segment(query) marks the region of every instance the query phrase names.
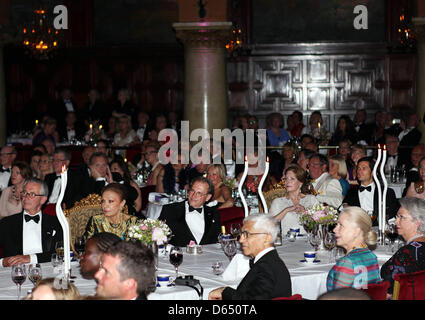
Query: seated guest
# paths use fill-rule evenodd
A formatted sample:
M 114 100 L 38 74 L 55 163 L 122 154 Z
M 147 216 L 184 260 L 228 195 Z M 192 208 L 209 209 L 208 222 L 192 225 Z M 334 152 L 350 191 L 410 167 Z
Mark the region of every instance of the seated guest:
M 373 178 L 372 172 L 375 162 L 372 157 L 364 157 L 358 161 L 357 170 L 357 176 L 360 186 L 357 188 L 354 187 L 349 190 L 343 201 L 343 206 L 358 206 L 362 208 L 371 215 L 371 218 L 374 226 L 379 224 L 377 219 L 378 213 L 378 192 L 375 192 L 376 188 Z M 392 188 L 388 188 L 386 198 L 386 214 L 389 220 L 395 216 L 400 206 Z
M 35 146 L 40 144 L 46 139 L 50 140 L 53 144 L 56 144 L 56 140 L 57 130 L 56 132 L 57 121 L 53 118 L 46 116 L 41 125 L 42 129 L 38 133 L 34 135 L 32 142 L 32 145 Z
M 105 139 L 102 139 L 98 141 L 94 152 L 99 152 L 103 153 L 107 156 L 108 162 L 109 163 L 113 160 L 113 156 L 110 145 L 109 141 Z M 89 156 L 88 159 L 90 158 Z
M 218 210 L 214 207 L 209 207 L 204 204 L 211 199 L 214 191 L 214 187 L 211 181 L 203 177 L 197 177 L 191 183 L 189 189 L 187 201 L 164 205 L 158 219 L 165 221 L 170 228 L 174 236 L 171 238 L 170 243 L 177 246 L 186 246 L 190 241 L 194 241 L 199 245 L 216 243 L 218 235 L 220 234 L 220 218 Z
M 156 192 L 161 193 L 174 194 L 180 190 L 184 190 L 186 186 L 189 182 L 186 168 L 186 165 L 182 163 L 182 158 L 181 154 L 178 154 L 177 163 L 173 164 L 170 162 L 167 164 L 162 166 L 158 174 L 157 182 L 156 187 Z
M 413 113 L 408 116 L 406 123 L 403 129 L 405 129 L 399 134 L 398 138 L 400 142 L 400 147 L 405 147 L 400 155 L 404 159 L 400 160 L 404 163 L 409 163 L 409 156 L 412 151 L 412 146 L 415 146 L 419 144 L 422 136 L 422 132 L 417 128 L 420 122 L 420 118 L 417 113 Z M 401 126 L 404 121 L 402 121 Z
M 407 243 L 402 247 L 383 265 L 382 265 L 380 273 L 383 280 L 390 282 L 390 287 L 388 291 L 391 295 L 393 291 L 394 279 L 395 274 L 401 274 L 412 273 L 425 270 L 425 200 L 414 198 L 402 198 L 400 201 L 401 206 L 397 214 L 395 223 L 397 227 L 397 232 L 404 240 Z
M 80 266 L 80 272 L 83 278 L 89 280 L 94 279 L 94 275 L 99 269 L 100 265 L 100 261 L 102 254 L 106 252 L 109 247 L 118 242 L 122 239 L 116 235 L 112 233 L 106 232 L 101 232 L 95 234 L 90 238 L 86 241 L 84 253 L 81 256 L 79 264 Z
M 412 182 L 421 182 L 422 180 L 419 170 L 421 160 L 425 157 L 425 145 L 423 144 L 418 144 L 413 148 L 411 153 L 410 156 L 411 166 L 408 170 L 406 174 L 406 184 L 405 188 L 403 192 L 403 196 L 405 196 Z
M 150 130 L 148 123 L 149 121 L 149 116 L 146 112 L 142 111 L 139 111 L 137 115 L 137 125 L 136 134 L 140 141 L 142 142 L 146 140 L 148 140 L 148 133 Z
M 151 171 L 149 175 L 147 180 L 146 185 L 155 185 L 155 187 L 158 183 L 158 180 L 159 174 L 162 168 L 162 166 L 160 163 L 158 155 L 159 146 L 155 143 L 150 143 L 145 146 L 144 157 L 146 162 L 148 162 L 151 167 Z
M 127 187 L 132 187 L 137 193 L 132 192 L 128 195 L 136 195 L 136 198 L 128 198 L 127 204 L 129 208 L 129 213 L 137 215 L 140 211 L 142 206 L 141 193 L 140 189 L 136 182 L 133 180 L 129 171 L 127 165 L 121 157 L 116 157 L 110 164 L 110 169 L 112 174 L 119 174 L 120 180 L 114 178 L 115 182 L 119 182 L 119 183 L 123 182 Z
M 131 120 L 130 116 L 126 115 L 123 115 L 119 117 L 118 122 L 118 132 L 115 134 L 113 144 L 115 146 L 130 146 L 140 142 L 139 138 L 137 136 L 136 132 L 132 129 Z
M 367 114 L 365 109 L 364 108 L 358 108 L 355 114 L 353 119 L 354 125 L 354 127 L 357 133 L 357 140 L 355 143 L 362 141 L 366 142 L 371 140 L 371 125 L 366 123 L 367 118 Z
M 47 200 L 48 190 L 46 184 L 42 181 L 35 178 L 30 178 L 24 183 L 22 195 L 22 202 L 23 212 L 9 216 L 0 220 L 0 245 L 2 248 L 2 257 L 0 265 L 4 267 L 8 267 L 13 265 L 31 263 L 41 263 L 51 261 L 51 256 L 55 251 L 55 243 L 63 239 L 62 228 L 56 216 L 51 216 L 41 212 L 41 207 Z
M 368 284 L 376 283 L 381 281 L 379 274 L 379 266 L 376 255 L 367 247 L 376 244 L 377 235 L 372 229 L 372 222 L 366 211 L 359 207 L 347 207 L 339 214 L 338 222 L 334 230 L 337 244 L 346 250 L 346 255 L 336 261 L 335 266 L 329 271 L 327 279 L 327 290 L 329 291 L 340 288 L 347 287 L 352 287 L 357 289 L 366 288 Z
M 43 154 L 40 158 L 39 166 L 39 170 L 40 174 L 39 179 L 44 181 L 46 176 L 49 174 L 54 173 L 52 158 L 52 156 L 46 153 L 47 154 Z
M 291 115 L 292 120 L 293 122 L 293 126 L 290 132 L 291 136 L 294 137 L 300 137 L 302 131 L 305 126 L 303 123 L 303 114 L 299 111 L 294 111 Z
M 16 158 L 17 154 L 17 152 L 14 146 L 10 146 L 6 145 L 6 146 L 2 147 L 0 153 L 0 162 L 1 166 L 0 171 L 0 191 L 4 190 L 10 183 L 11 171 L 11 169 L 12 165 Z
M 290 164 L 292 164 L 296 163 L 297 159 L 297 151 L 296 146 L 291 143 L 284 143 L 282 151 L 284 168 L 283 169 L 287 168 Z
M 310 159 L 315 153 L 314 151 L 307 149 L 301 149 L 300 153 L 299 151 L 299 156 L 297 162 L 298 165 L 306 171 L 308 170 L 308 164 Z
M 61 205 L 65 204 L 66 209 L 72 208 L 76 202 L 80 200 L 86 196 L 83 192 L 81 185 L 83 184 L 83 179 L 78 172 L 74 171 L 69 168 L 71 161 L 71 153 L 67 149 L 61 148 L 57 148 L 53 156 L 53 164 L 54 172 L 45 176 L 45 181 L 49 189 L 48 204 L 56 204 L 60 193 L 61 185 L 61 174 L 63 169 L 66 168 L 67 182 L 65 192 Z
M 77 118 L 75 112 L 68 112 L 66 115 L 65 120 L 66 126 L 64 127 L 59 128 L 59 137 L 60 141 L 71 141 L 75 139 L 80 140 L 84 138 L 85 129 L 81 123 L 77 121 Z
M 155 261 L 153 253 L 149 248 L 142 244 L 124 241 L 121 241 L 108 248 L 101 258 L 101 264 L 99 270 L 96 272 L 95 277 L 97 284 L 96 295 L 104 298 L 118 300 L 146 300 L 151 288 L 155 281 Z
M 406 193 L 406 197 L 414 197 L 418 198 L 425 199 L 425 182 L 424 184 L 425 178 L 425 157 L 424 157 L 420 160 L 419 164 L 419 168 L 418 166 L 419 172 L 418 174 L 419 178 L 415 182 L 411 182 L 408 189 Z
M 23 187 L 25 180 L 31 178 L 31 170 L 29 166 L 26 162 L 20 161 L 15 161 L 12 166 L 11 183 L 12 185 L 3 190 L 1 194 L 0 201 L 0 219 L 14 214 L 20 213 L 22 210 L 21 192 L 23 191 Z
M 362 158 L 367 156 L 366 150 L 364 146 L 359 144 L 356 144 L 351 146 L 351 151 L 350 156 L 348 161 L 346 161 L 348 171 L 349 175 L 349 183 L 352 184 L 357 185 L 358 183 L 356 177 L 357 179 L 356 173 L 356 169 L 358 162 L 358 160 Z
M 287 132 L 283 126 L 283 122 L 284 122 L 282 114 L 276 112 L 269 115 L 268 114 L 267 121 L 267 135 L 268 143 L 272 146 L 279 146 L 283 145 L 286 141 L 290 139 L 289 133 Z
M 95 234 L 103 232 L 109 232 L 115 234 L 123 240 L 127 238 L 127 233 L 131 225 L 139 224 L 141 221 L 135 216 L 124 214 L 124 207 L 126 204 L 126 188 L 122 184 L 116 183 L 112 183 L 104 187 L 101 193 L 102 199 L 102 214 L 92 216 L 88 221 L 84 235 L 86 239 L 90 238 Z
M 57 283 L 58 280 L 55 278 L 46 278 L 38 281 L 35 285 L 29 297 L 29 300 L 79 300 L 81 296 L 78 289 L 73 283 L 69 282 L 65 284 L 63 283 Z M 63 281 L 62 279 L 58 281 Z
M 346 163 L 343 157 L 339 155 L 334 155 L 330 157 L 329 162 L 329 174 L 340 182 L 342 190 L 342 195 L 345 197 L 350 187 L 350 185 L 346 179 L 347 175 L 348 175 Z
M 232 197 L 232 193 L 229 187 L 224 184 L 226 178 L 225 173 L 225 168 L 223 164 L 211 164 L 207 170 L 207 178 L 213 183 L 214 187 L 214 191 L 213 196 L 210 201 L 216 200 L 218 203 L 217 209 L 232 207 L 234 204 L 234 200 Z
M 85 189 L 83 194 L 89 194 L 94 193 L 101 194 L 102 189 L 108 184 L 114 182 L 114 180 L 108 164 L 106 154 L 94 152 L 90 158 L 89 162 L 90 176 L 85 179 L 85 183 L 83 187 Z
M 345 115 L 343 115 L 339 117 L 335 130 L 328 144 L 334 146 L 339 145 L 340 141 L 346 140 L 350 141 L 351 144 L 356 143 L 358 139 L 358 136 L 353 122 L 349 116 Z
M 209 294 L 209 300 L 269 300 L 279 297 L 288 297 L 292 295 L 291 281 L 289 273 L 285 264 L 279 256 L 273 244 L 279 231 L 279 229 L 274 219 L 269 216 L 261 214 L 253 214 L 245 217 L 241 235 L 239 239 L 244 255 L 250 257 L 250 270 L 241 281 L 236 289 L 229 287 L 223 287 L 213 290 Z
M 202 176 L 206 176 L 208 167 L 211 162 L 210 156 L 209 153 L 205 159 L 203 159 L 202 154 L 202 150 L 200 150 L 197 156 L 197 159 L 193 162 L 197 164 L 192 168 L 188 170 L 187 175 L 188 182 L 192 181 L 194 178 Z
M 403 164 L 406 168 L 408 164 L 404 158 L 400 156 L 399 155 L 399 142 L 398 137 L 397 137 L 390 135 L 386 135 L 385 138 L 385 143 L 387 147 L 387 160 L 385 166 L 385 171 L 388 175 L 390 172 L 392 167 L 394 168 L 403 166 Z
M 115 118 L 119 118 L 124 115 L 126 115 L 130 117 L 131 118 L 135 116 L 136 105 L 132 102 L 131 98 L 131 94 L 129 90 L 125 88 L 123 88 L 118 91 L 117 97 L 117 101 L 113 108 L 112 113 L 112 114 Z
M 77 170 L 83 177 L 88 178 L 90 177 L 90 172 L 89 168 L 90 160 L 91 156 L 97 151 L 95 147 L 93 146 L 85 146 L 82 152 L 82 159 L 83 161 Z M 102 152 L 100 149 L 98 152 Z
M 50 139 L 46 138 L 40 143 L 43 145 L 44 145 L 47 151 L 47 155 L 48 154 L 51 156 L 53 156 L 54 150 L 55 152 L 56 144 Z
M 34 177 L 39 178 L 40 176 L 39 167 L 40 159 L 43 153 L 42 152 L 37 150 L 33 150 L 30 156 L 29 165 L 30 163 L 30 168 L 32 172 L 32 177 Z
M 306 172 L 299 166 L 295 164 L 291 164 L 284 172 L 285 180 L 285 186 L 287 193 L 285 197 L 277 198 L 273 201 L 270 207 L 269 214 L 273 216 L 278 221 L 281 223 L 282 234 L 286 235 L 290 228 L 300 228 L 300 233 L 306 233 L 299 221 L 299 214 L 303 213 L 305 209 L 310 208 L 319 203 L 315 196 L 310 193 L 310 185 L 307 180 Z
M 316 154 L 310 158 L 309 165 L 309 173 L 311 178 L 313 179 L 312 182 L 314 188 L 318 193 L 315 198 L 321 203 L 326 203 L 336 208 L 340 206 L 343 198 L 341 185 L 337 179 L 335 179 L 327 172 L 329 168 L 329 163 L 326 157 L 320 154 Z
M 338 150 L 337 154 L 343 157 L 344 160 L 349 160 L 350 158 L 350 153 L 352 144 L 349 140 L 343 139 L 345 140 L 341 140 L 338 145 Z
M 302 136 L 301 134 L 300 140 L 300 144 L 302 149 L 305 149 L 306 145 L 312 142 L 314 142 L 314 140 L 313 136 L 312 136 L 308 134 L 303 134 Z

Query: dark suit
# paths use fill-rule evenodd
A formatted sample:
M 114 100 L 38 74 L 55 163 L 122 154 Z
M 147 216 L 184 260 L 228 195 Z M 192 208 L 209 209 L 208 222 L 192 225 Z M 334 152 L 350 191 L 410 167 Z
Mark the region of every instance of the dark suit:
M 422 136 L 422 134 L 416 127 L 413 129 L 401 139 L 400 144 L 400 151 L 402 151 L 398 154 L 403 158 L 403 163 L 405 163 L 408 168 L 412 167 L 411 158 L 411 154 L 413 147 L 417 145 L 420 141 Z
M 78 172 L 68 169 L 67 172 L 67 183 L 65 192 L 62 203 L 65 203 L 67 209 L 73 207 L 75 203 L 85 197 L 84 191 L 82 187 L 83 182 L 83 178 Z M 49 191 L 48 196 L 48 200 L 50 196 L 51 196 L 56 178 L 57 174 L 53 173 L 46 175 L 45 180 Z
M 222 291 L 222 300 L 270 300 L 279 297 L 288 297 L 292 295 L 291 281 L 290 276 L 285 264 L 280 258 L 276 250 L 272 250 L 259 259 L 252 267 L 242 280 L 236 289 L 227 287 Z
M 165 221 L 172 231 L 173 236 L 170 241 L 172 245 L 185 247 L 191 240 L 196 241 L 185 219 L 186 212 L 185 203 L 186 201 L 170 204 L 163 206 L 161 213 L 158 219 Z M 205 227 L 203 236 L 199 244 L 201 245 L 208 244 L 217 243 L 220 232 L 220 218 L 218 210 L 215 208 L 204 206 L 204 211 Z
M 400 206 L 399 202 L 396 197 L 393 189 L 389 188 L 388 187 L 386 197 L 386 218 L 389 219 L 394 218 Z M 360 203 L 359 196 L 358 187 L 352 186 L 348 191 L 343 201 L 343 205 L 345 203 L 351 206 L 356 206 L 360 207 Z M 373 220 L 373 225 L 376 226 L 378 225 L 378 220 L 377 218 L 379 210 L 378 209 L 378 192 L 374 192 L 374 198 L 373 215 L 376 219 Z M 368 192 L 367 190 L 362 192 Z M 375 191 L 377 190 L 375 187 Z M 381 187 L 382 189 L 382 184 Z
M 6 217 L 0 220 L 0 245 L 2 248 L 2 257 L 6 257 L 18 255 L 23 255 L 23 212 L 20 213 Z M 56 216 L 47 215 L 43 213 L 41 221 L 42 225 L 41 230 L 41 236 L 43 253 L 36 253 L 39 263 L 48 262 L 51 260 L 51 254 L 55 252 L 55 244 L 59 241 L 63 241 L 63 235 L 62 228 Z

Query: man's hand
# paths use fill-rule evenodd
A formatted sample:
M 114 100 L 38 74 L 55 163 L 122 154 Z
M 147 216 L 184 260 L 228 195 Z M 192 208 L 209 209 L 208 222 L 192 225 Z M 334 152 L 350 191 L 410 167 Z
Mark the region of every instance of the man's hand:
M 101 178 L 101 176 L 94 166 L 89 166 L 91 174 L 91 175 L 95 180 L 99 178 Z
M 225 288 L 226 287 L 222 287 L 211 291 L 208 296 L 208 299 L 211 300 L 222 300 L 222 293 Z
M 30 256 L 28 255 L 18 255 L 9 257 L 3 259 L 3 266 L 5 267 L 9 267 L 14 265 L 25 264 L 30 262 Z

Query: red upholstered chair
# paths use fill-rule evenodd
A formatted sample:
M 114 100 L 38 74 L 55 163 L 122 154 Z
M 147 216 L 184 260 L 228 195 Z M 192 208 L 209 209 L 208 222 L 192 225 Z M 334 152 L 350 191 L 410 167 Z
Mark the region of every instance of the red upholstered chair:
M 271 300 L 302 300 L 302 295 L 298 294 L 295 294 L 289 297 L 280 297 L 274 298 Z
M 141 196 L 142 204 L 141 210 L 145 210 L 149 201 L 149 193 L 154 192 L 155 192 L 156 186 L 154 185 L 149 185 L 141 188 L 140 187 L 141 192 Z
M 425 300 L 425 270 L 407 274 L 396 274 L 394 277 L 394 281 L 393 300 Z
M 234 223 L 239 223 L 242 227 L 243 219 L 245 218 L 244 209 L 241 207 L 232 206 L 234 207 L 232 207 L 219 209 L 221 225 L 225 226 L 227 234 L 228 232 L 229 234 L 231 224 Z
M 362 291 L 366 292 L 370 297 L 371 299 L 376 300 L 386 300 L 386 297 L 389 286 L 390 288 L 390 283 L 387 281 L 383 281 L 375 284 L 368 284 L 368 285 L 367 289 L 362 289 Z
M 141 153 L 141 144 L 139 144 L 132 146 L 133 147 L 127 149 L 126 152 L 126 156 L 125 156 L 128 162 L 130 162 L 132 161 L 134 156 L 137 154 Z
M 42 212 L 49 215 L 56 216 L 56 204 L 52 203 L 49 204 L 48 203 L 42 211 L 44 211 Z

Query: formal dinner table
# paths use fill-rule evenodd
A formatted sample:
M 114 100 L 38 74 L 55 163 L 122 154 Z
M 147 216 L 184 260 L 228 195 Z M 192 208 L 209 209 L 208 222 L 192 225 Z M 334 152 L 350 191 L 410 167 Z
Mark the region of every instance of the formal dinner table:
M 282 246 L 276 247 L 279 255 L 285 263 L 291 276 L 293 294 L 299 293 L 306 299 L 316 300 L 318 296 L 326 291 L 326 282 L 327 274 L 335 263 L 329 261 L 329 253 L 325 251 L 318 251 L 318 258 L 321 262 L 308 264 L 299 261 L 303 259 L 303 252 L 312 250 L 311 246 L 304 237 L 298 237 L 294 243 L 284 239 Z M 229 261 L 222 250 L 219 244 L 203 245 L 203 253 L 195 255 L 187 253 L 184 249 L 183 262 L 179 268 L 179 275 L 192 275 L 199 280 L 204 290 L 202 299 L 208 299 L 208 293 L 215 288 L 226 286 L 236 288 L 247 269 L 241 267 L 238 280 L 232 278 L 228 268 L 221 276 L 213 274 L 212 265 L 218 261 L 222 262 L 224 270 L 228 267 Z M 148 300 L 199 300 L 198 293 L 193 288 L 179 285 L 162 288 L 158 288 L 148 296 Z M 17 286 L 11 281 L 11 268 L 0 268 L 0 300 L 17 300 Z M 94 280 L 86 280 L 81 277 L 78 262 L 71 262 L 72 275 L 77 276 L 72 280 L 82 295 L 91 295 L 95 294 L 96 284 Z M 176 272 L 170 263 L 167 255 L 159 253 L 157 274 L 167 274 L 174 277 Z M 386 247 L 378 246 L 375 251 L 380 266 L 390 258 L 391 254 L 387 253 Z M 43 278 L 58 276 L 53 269 L 51 263 L 42 263 Z M 28 278 L 22 286 L 21 298 L 34 287 Z M 233 258 L 241 264 L 248 263 L 247 259 L 240 252 Z M 226 273 L 228 278 L 222 278 Z

